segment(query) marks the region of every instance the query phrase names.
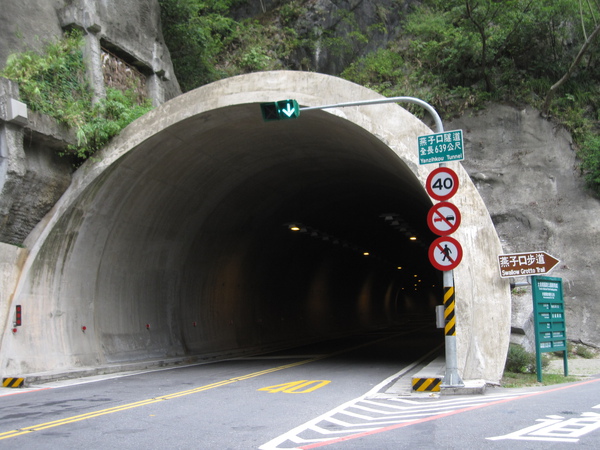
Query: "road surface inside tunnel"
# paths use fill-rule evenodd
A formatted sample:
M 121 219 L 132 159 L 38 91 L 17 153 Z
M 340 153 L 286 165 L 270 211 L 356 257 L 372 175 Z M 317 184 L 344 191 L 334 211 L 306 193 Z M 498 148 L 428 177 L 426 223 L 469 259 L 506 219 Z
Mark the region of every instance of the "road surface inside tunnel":
M 5 448 L 157 448 L 244 449 L 257 448 L 298 426 L 373 390 L 382 390 L 395 380 L 395 375 L 412 366 L 414 362 L 438 347 L 442 339 L 440 330 L 435 329 L 429 318 L 413 316 L 402 327 L 345 337 L 278 352 L 203 364 L 112 377 L 95 381 L 73 380 L 42 385 L 18 391 L 0 389 L 3 407 L 0 413 L 0 447 Z

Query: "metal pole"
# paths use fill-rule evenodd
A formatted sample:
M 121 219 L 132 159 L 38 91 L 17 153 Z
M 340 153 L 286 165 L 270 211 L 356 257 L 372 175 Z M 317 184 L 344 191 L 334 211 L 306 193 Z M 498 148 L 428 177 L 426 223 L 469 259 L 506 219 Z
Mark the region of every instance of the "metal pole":
M 463 387 L 464 383 L 458 372 L 456 341 L 455 296 L 453 270 L 443 272 L 444 305 L 445 329 L 445 352 L 446 366 L 444 379 L 442 383 L 442 387 Z M 439 115 L 433 107 L 424 101 L 420 99 L 412 97 L 392 97 L 388 98 L 350 102 L 311 107 L 301 107 L 300 111 L 318 110 L 322 109 L 392 103 L 405 102 L 419 105 L 428 111 L 432 116 L 435 122 L 437 132 L 440 133 L 444 132 L 443 124 Z M 444 163 L 440 163 L 440 168 L 447 165 Z
M 458 372 L 458 368 L 456 342 L 456 328 L 455 305 L 455 293 L 454 286 L 453 271 L 443 271 L 444 308 L 445 326 L 444 332 L 445 334 L 445 358 L 446 362 L 445 375 L 441 387 L 463 387 L 464 383 Z
M 440 117 L 436 110 L 430 105 L 421 99 L 410 97 L 390 97 L 388 98 L 351 102 L 309 107 L 301 107 L 299 111 L 304 111 L 326 109 L 342 107 L 359 106 L 403 102 L 416 104 L 427 110 L 432 116 L 435 122 L 437 132 L 440 133 L 444 131 L 442 122 Z

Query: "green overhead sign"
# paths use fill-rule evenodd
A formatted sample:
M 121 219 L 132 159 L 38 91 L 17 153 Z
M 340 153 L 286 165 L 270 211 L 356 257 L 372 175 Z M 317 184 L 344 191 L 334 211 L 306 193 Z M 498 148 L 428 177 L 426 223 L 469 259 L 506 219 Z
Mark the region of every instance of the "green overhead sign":
M 266 103 L 260 105 L 262 114 L 264 121 L 272 121 L 293 119 L 299 117 L 300 113 L 300 109 L 297 101 L 292 99 Z

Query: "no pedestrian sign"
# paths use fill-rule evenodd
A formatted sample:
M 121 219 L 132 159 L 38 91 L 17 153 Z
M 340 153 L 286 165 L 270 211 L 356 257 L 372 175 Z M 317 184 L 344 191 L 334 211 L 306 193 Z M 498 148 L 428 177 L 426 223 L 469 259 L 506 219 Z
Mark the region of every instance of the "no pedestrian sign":
M 419 136 L 418 140 L 419 162 L 421 165 L 435 163 L 443 163 L 453 161 L 464 160 L 464 155 L 463 134 L 461 130 L 445 132 L 429 135 Z
M 437 269 L 443 271 L 448 271 L 452 270 L 458 266 L 462 260 L 463 252 L 461 245 L 456 239 L 447 236 L 445 237 L 441 237 L 437 239 L 430 245 L 429 252 L 429 258 L 432 265 Z

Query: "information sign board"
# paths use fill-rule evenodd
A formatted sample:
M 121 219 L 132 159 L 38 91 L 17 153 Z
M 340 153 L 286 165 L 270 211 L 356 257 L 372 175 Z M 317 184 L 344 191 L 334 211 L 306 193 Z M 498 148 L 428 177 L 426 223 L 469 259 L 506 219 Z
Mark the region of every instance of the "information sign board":
M 563 351 L 565 376 L 568 376 L 567 349 L 567 343 L 562 282 L 562 278 L 536 276 L 532 276 L 532 287 L 534 314 L 534 323 L 536 347 L 536 357 L 538 380 L 542 382 L 541 353 L 550 352 Z
M 498 260 L 500 271 L 500 276 L 503 278 L 537 275 L 544 275 L 554 268 L 560 261 L 548 253 L 540 251 L 499 255 Z
M 421 165 L 435 163 L 443 163 L 453 161 L 464 160 L 464 152 L 463 135 L 462 130 L 451 131 L 421 136 L 418 137 L 418 142 L 419 162 Z

